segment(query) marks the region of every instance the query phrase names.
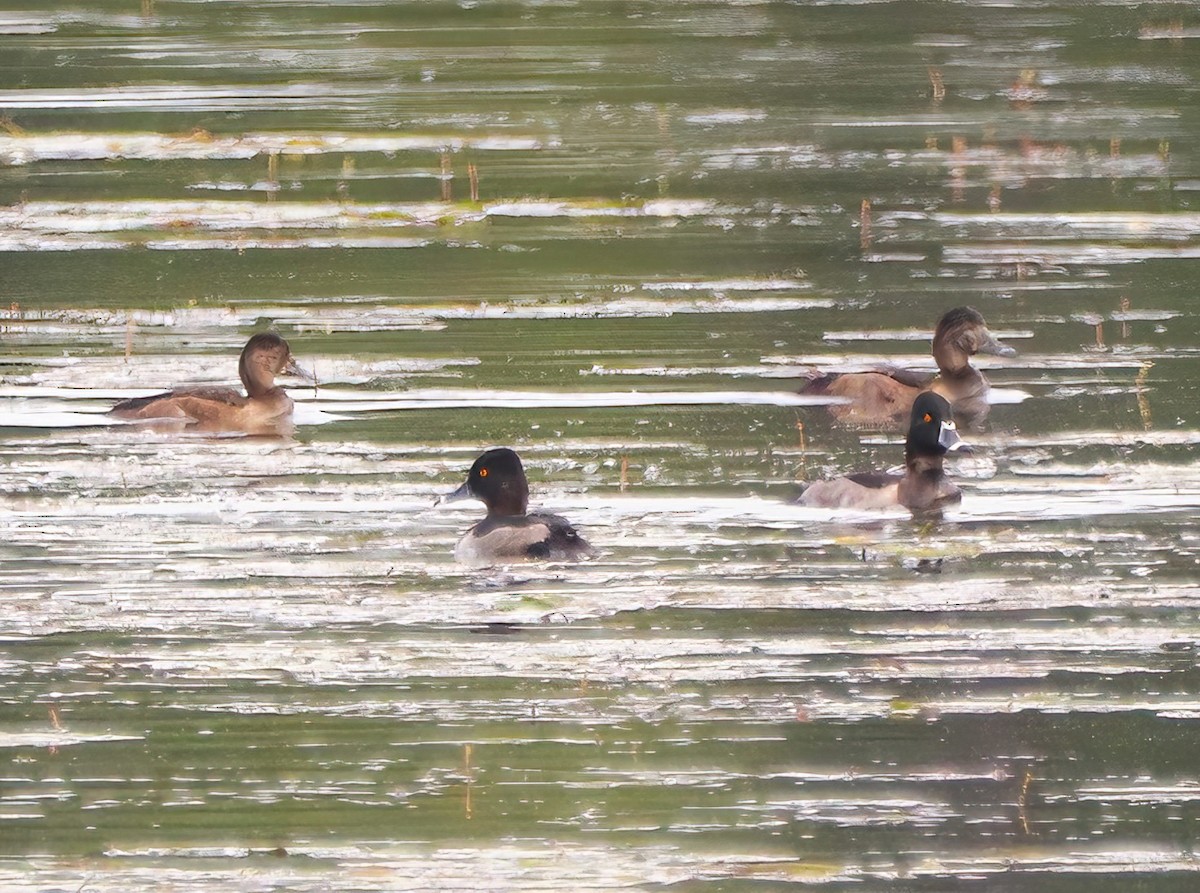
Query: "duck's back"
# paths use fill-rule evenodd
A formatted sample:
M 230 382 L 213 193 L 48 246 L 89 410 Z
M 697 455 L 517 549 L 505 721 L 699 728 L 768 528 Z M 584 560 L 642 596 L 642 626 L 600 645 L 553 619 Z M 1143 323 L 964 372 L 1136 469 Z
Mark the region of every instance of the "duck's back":
M 883 509 L 900 505 L 898 489 L 903 476 L 895 474 L 868 472 L 813 482 L 807 485 L 797 501 L 802 505 L 814 507 L 864 509 Z
M 185 425 L 188 429 L 210 432 L 273 433 L 292 412 L 293 402 L 282 388 L 275 388 L 260 397 L 249 398 L 230 388 L 218 387 L 199 387 L 124 401 L 116 405 L 108 414 L 121 419 L 151 422 L 155 420 Z
M 829 406 L 829 411 L 838 421 L 847 424 L 898 424 L 907 418 L 919 388 L 891 374 L 882 372 L 847 373 L 816 380 L 804 389 L 805 393 L 823 394 L 846 399 L 848 403 Z
M 126 400 L 113 407 L 109 414 L 119 418 L 132 419 L 190 419 L 197 422 L 210 421 L 219 415 L 245 406 L 248 401 L 246 397 L 231 388 L 219 387 L 198 387 L 165 392 L 160 394 Z
M 551 513 L 535 512 L 521 516 L 488 518 L 472 527 L 459 542 L 455 551 L 456 559 L 465 564 L 479 566 L 529 560 L 577 560 L 594 556 L 595 551 L 565 518 Z

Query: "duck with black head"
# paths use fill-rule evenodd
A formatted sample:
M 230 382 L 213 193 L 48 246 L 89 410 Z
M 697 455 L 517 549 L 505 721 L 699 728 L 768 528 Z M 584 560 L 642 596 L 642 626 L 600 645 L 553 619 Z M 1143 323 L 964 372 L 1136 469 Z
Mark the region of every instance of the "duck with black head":
M 487 517 L 469 529 L 456 545 L 455 556 L 463 564 L 479 567 L 533 560 L 571 561 L 594 557 L 596 552 L 565 518 L 551 513 L 528 510 L 529 487 L 522 463 L 516 452 L 506 447 L 487 450 L 474 462 L 464 483 L 454 491 L 438 500 L 444 502 L 473 498 L 483 501 L 487 509 Z
M 980 353 L 1006 357 L 1015 356 L 1016 350 L 999 341 L 988 329 L 983 316 L 971 306 L 961 306 L 947 311 L 938 322 L 933 338 L 932 353 L 940 372 L 933 378 L 896 369 L 817 377 L 802 389 L 804 393 L 821 394 L 845 398 L 848 402 L 829 407 L 829 411 L 839 423 L 850 426 L 898 427 L 908 415 L 915 399 L 923 389 L 933 390 L 950 400 L 956 421 L 973 430 L 981 430 L 990 411 L 988 399 L 989 383 L 986 377 L 970 364 L 970 357 Z
M 802 505 L 833 508 L 878 509 L 906 507 L 917 517 L 937 517 L 945 506 L 961 501 L 961 490 L 945 476 L 943 465 L 945 455 L 949 452 L 969 450 L 957 433 L 949 402 L 939 394 L 928 391 L 919 394 L 912 407 L 910 423 L 905 444 L 905 469 L 903 473 L 875 472 L 858 473 L 808 484 L 797 501 Z
M 179 429 L 208 433 L 234 432 L 256 434 L 286 433 L 290 429 L 293 404 L 285 389 L 275 383 L 276 375 L 289 374 L 312 380 L 312 375 L 301 368 L 292 357 L 288 342 L 276 333 L 255 334 L 245 345 L 239 360 L 239 376 L 246 391 L 245 395 L 226 387 L 201 387 L 178 389 L 154 395 L 121 401 L 108 414 L 117 418 Z

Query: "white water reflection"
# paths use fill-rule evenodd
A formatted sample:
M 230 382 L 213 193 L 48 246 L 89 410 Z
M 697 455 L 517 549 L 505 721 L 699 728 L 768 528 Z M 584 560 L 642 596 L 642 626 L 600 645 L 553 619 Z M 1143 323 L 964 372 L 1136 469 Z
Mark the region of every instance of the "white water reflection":
M 1113 476 L 1095 475 L 1090 480 L 1069 476 L 1060 479 L 1038 478 L 1017 481 L 1012 478 L 964 484 L 964 503 L 945 512 L 948 523 L 976 520 L 1011 521 L 1057 520 L 1163 512 L 1184 513 L 1200 508 L 1200 477 L 1166 466 Z M 906 519 L 910 514 L 903 508 L 875 511 L 815 508 L 765 498 L 685 498 L 569 496 L 561 494 L 543 503 L 544 508 L 573 515 L 583 525 L 617 529 L 632 521 L 643 539 L 666 533 L 655 528 L 655 522 L 681 529 L 692 527 L 711 530 L 746 526 L 761 530 L 787 530 L 819 523 L 873 524 L 885 519 Z M 430 506 L 440 490 L 429 490 L 427 501 L 409 502 L 410 490 L 400 497 L 366 501 L 351 495 L 332 500 L 327 496 L 315 499 L 296 494 L 279 503 L 249 494 L 223 497 L 217 503 L 191 497 L 180 501 L 160 497 L 152 502 L 96 504 L 87 512 L 98 517 L 182 516 L 203 515 L 245 518 L 262 515 L 407 513 Z M 26 523 L 56 516 L 57 512 L 36 508 L 0 510 L 0 518 L 13 523 Z M 136 474 L 122 477 L 128 487 L 138 485 Z M 439 511 L 464 512 L 469 510 L 446 508 Z M 1200 442 L 1195 434 L 1190 442 Z
M 666 391 L 583 392 L 579 391 L 546 392 L 431 389 L 415 389 L 400 393 L 350 391 L 321 388 L 318 397 L 309 397 L 307 391 L 292 392 L 296 405 L 292 415 L 297 425 L 317 425 L 347 419 L 346 413 L 385 412 L 438 409 L 501 408 L 517 409 L 682 406 L 719 406 L 726 405 L 790 407 L 829 405 L 842 402 L 841 398 L 800 394 L 791 392 L 739 391 L 694 392 Z M 162 389 L 121 389 L 72 391 L 64 388 L 19 388 L 0 392 L 0 398 L 11 397 L 0 401 L 0 427 L 23 428 L 65 428 L 94 425 L 140 427 L 139 421 L 112 419 L 104 415 L 112 405 L 98 406 L 95 401 L 123 399 L 158 394 Z M 53 399 L 64 396 L 82 397 L 93 406 L 92 411 L 71 411 L 83 401 Z
M 330 202 L 287 202 L 265 203 L 213 200 L 135 201 L 131 202 L 89 202 L 83 209 L 73 203 L 25 202 L 13 209 L 0 209 L 0 227 L 10 232 L 60 234 L 78 234 L 171 229 L 205 232 L 253 229 L 276 230 L 300 229 L 341 230 L 401 228 L 477 222 L 490 218 L 658 218 L 691 217 L 713 214 L 721 210 L 714 202 L 699 200 L 652 200 L 626 205 L 543 200 L 493 201 L 474 207 L 455 207 L 442 203 L 347 204 Z M 186 244 L 181 237 L 175 243 Z
M 46 881 L 68 887 L 83 881 L 101 891 L 156 889 L 165 869 L 179 891 L 237 887 L 251 865 L 257 883 L 307 893 L 328 889 L 326 879 L 313 878 L 312 871 L 331 871 L 365 893 L 397 889 L 393 877 L 408 879 L 403 889 L 419 890 L 432 886 L 472 886 L 482 875 L 501 887 L 553 886 L 566 874 L 599 891 L 694 883 L 697 873 L 714 882 L 732 882 L 837 884 L 890 883 L 900 875 L 917 881 L 961 878 L 964 882 L 1001 881 L 1014 875 L 1038 880 L 1057 874 L 1079 874 L 1103 877 L 1119 872 L 1168 878 L 1173 872 L 1198 871 L 1197 860 L 1184 850 L 1170 847 L 1127 848 L 1114 852 L 1092 852 L 1090 847 L 1067 857 L 1031 847 L 1002 848 L 983 859 L 967 862 L 946 857 L 924 856 L 918 861 L 881 858 L 861 862 L 838 859 L 819 863 L 730 846 L 715 849 L 699 859 L 687 858 L 674 847 L 633 844 L 615 848 L 560 841 L 486 846 L 466 844 L 432 852 L 428 846 L 385 844 L 374 840 L 369 847 L 290 847 L 282 853 L 275 849 L 154 848 L 135 851 L 108 851 L 113 864 L 102 871 L 84 870 L 68 863 L 48 862 L 44 868 Z M 22 875 L 6 871 L 0 877 L 16 893 L 39 890 Z M 282 854 L 305 858 L 304 866 L 278 860 Z M 227 867 L 229 859 L 238 860 L 236 867 Z
M 199 160 L 245 160 L 263 155 L 312 156 L 334 153 L 348 154 L 479 150 L 484 151 L 532 151 L 555 145 L 538 139 L 487 135 L 475 137 L 454 136 L 438 138 L 406 134 L 364 134 L 324 132 L 304 133 L 246 133 L 231 137 L 202 132 L 177 136 L 154 133 L 80 133 L 46 134 L 0 134 L 0 162 L 12 165 L 26 165 L 44 161 L 133 159 L 159 161 L 180 159 Z

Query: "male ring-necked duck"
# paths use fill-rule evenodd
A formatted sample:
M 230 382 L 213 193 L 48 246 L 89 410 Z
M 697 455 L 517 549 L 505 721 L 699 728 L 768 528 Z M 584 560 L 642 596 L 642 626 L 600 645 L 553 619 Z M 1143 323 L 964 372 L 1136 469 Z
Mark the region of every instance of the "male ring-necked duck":
M 286 373 L 311 378 L 292 358 L 288 342 L 275 333 L 259 333 L 250 338 L 240 355 L 239 374 L 246 391 L 245 396 L 230 388 L 213 386 L 179 389 L 155 395 L 122 401 L 108 413 L 117 418 L 150 422 L 162 422 L 206 432 L 278 433 L 289 424 L 294 403 L 284 389 L 275 384 L 275 375 Z
M 455 556 L 460 562 L 474 566 L 486 566 L 534 559 L 557 560 L 576 560 L 595 556 L 595 551 L 565 518 L 546 512 L 527 512 L 529 488 L 520 458 L 512 449 L 500 448 L 487 450 L 474 463 L 465 482 L 453 492 L 441 498 L 439 503 L 475 497 L 487 506 L 487 517 L 469 529 L 456 545 Z
M 808 484 L 797 501 L 802 505 L 839 508 L 882 509 L 904 506 L 917 515 L 936 516 L 943 506 L 961 501 L 961 491 L 943 473 L 943 458 L 947 452 L 966 448 L 952 420 L 950 403 L 938 394 L 926 391 L 920 394 L 913 403 L 905 447 L 905 470 L 903 474 L 876 472 L 854 474 Z
M 830 407 L 831 414 L 842 424 L 868 426 L 899 426 L 907 415 L 918 393 L 925 389 L 933 390 L 951 401 L 955 418 L 964 425 L 976 430 L 982 427 L 990 410 L 987 397 L 989 384 L 985 376 L 970 364 L 970 357 L 977 353 L 1009 357 L 1016 354 L 1015 349 L 997 340 L 990 332 L 982 315 L 973 308 L 965 306 L 948 310 L 938 322 L 933 339 L 932 352 L 939 369 L 938 375 L 931 380 L 924 376 L 908 374 L 901 370 L 855 373 L 817 378 L 803 389 L 807 393 L 816 393 L 848 398 L 851 402 Z

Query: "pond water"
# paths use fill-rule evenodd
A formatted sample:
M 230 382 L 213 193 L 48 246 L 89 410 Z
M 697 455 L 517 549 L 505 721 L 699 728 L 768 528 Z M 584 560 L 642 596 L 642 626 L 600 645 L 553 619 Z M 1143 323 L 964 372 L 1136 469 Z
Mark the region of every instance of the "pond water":
M 1200 532 L 1198 259 L 1200 252 L 1200 17 L 1192 4 L 513 0 L 502 2 L 102 0 L 53 4 L 0 0 L 0 826 L 0 887 L 7 891 L 540 889 L 1192 891 L 1200 820 Z M 946 308 L 974 305 L 1018 356 L 978 358 L 994 386 L 990 424 L 951 467 L 964 501 L 941 521 L 791 505 L 802 481 L 901 461 L 902 433 L 834 426 L 823 399 L 797 393 L 809 373 L 893 363 L 931 370 L 930 330 Z M 183 383 L 231 383 L 247 336 L 275 328 L 319 381 L 291 382 L 298 424 L 294 438 L 203 437 L 138 430 L 103 416 L 116 400 Z M 513 445 L 527 461 L 535 503 L 568 515 L 602 553 L 595 562 L 477 571 L 455 565 L 452 548 L 482 506 L 434 504 L 490 445 Z

